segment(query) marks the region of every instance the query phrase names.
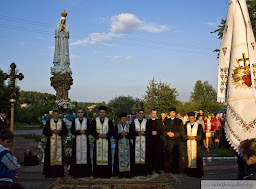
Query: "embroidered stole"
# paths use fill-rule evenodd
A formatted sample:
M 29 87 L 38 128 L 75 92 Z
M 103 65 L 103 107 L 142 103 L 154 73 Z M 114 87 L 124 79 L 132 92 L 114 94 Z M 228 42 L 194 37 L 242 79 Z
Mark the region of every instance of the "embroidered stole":
M 50 138 L 50 165 L 62 165 L 62 137 L 57 134 L 53 133 L 52 132 L 52 136 Z M 54 119 L 51 119 L 50 122 L 50 129 L 53 130 L 57 129 L 57 130 L 61 131 L 62 129 L 62 120 L 60 119 L 59 118 L 57 123 L 54 122 Z
M 83 134 L 76 136 L 76 164 L 87 164 L 87 135 Z M 79 120 L 79 118 L 76 118 L 75 121 L 75 129 L 78 130 L 87 130 L 87 119 L 85 118 L 83 118 L 82 124 Z
M 119 171 L 121 172 L 130 171 L 130 150 L 129 139 L 125 139 L 127 138 L 124 136 L 118 141 L 119 163 Z M 129 124 L 127 123 L 123 129 L 123 127 L 121 123 L 119 123 L 118 126 L 118 133 L 119 135 L 122 131 L 126 131 L 124 132 L 129 133 Z
M 142 136 L 136 136 L 135 139 L 135 164 L 145 164 L 146 158 L 146 136 L 140 135 Z M 147 119 L 146 121 L 145 117 L 141 123 L 141 125 L 137 118 L 134 120 L 135 124 L 135 131 L 146 131 L 146 125 Z
M 97 165 L 108 165 L 108 139 L 98 138 L 100 139 L 96 139 L 96 161 Z M 101 134 L 107 134 L 109 130 L 109 127 L 108 122 L 109 120 L 106 116 L 102 125 L 99 117 L 97 117 L 96 120 L 96 128 L 98 133 Z
M 197 142 L 194 138 L 194 140 L 187 140 L 187 146 L 188 162 L 188 168 L 196 168 L 197 166 L 196 167 L 197 155 Z M 193 128 L 191 128 L 191 124 L 189 122 L 187 125 L 187 136 L 197 136 L 198 127 L 198 123 L 196 122 L 195 121 Z

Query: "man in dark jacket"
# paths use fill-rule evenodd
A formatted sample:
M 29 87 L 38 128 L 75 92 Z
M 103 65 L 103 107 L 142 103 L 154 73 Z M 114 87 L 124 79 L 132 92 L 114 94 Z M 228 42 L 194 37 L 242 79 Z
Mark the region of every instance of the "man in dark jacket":
M 5 129 L 8 128 L 7 123 L 7 118 L 6 120 L 7 115 L 7 111 L 6 110 L 2 110 L 0 116 L 0 131 Z
M 182 160 L 181 141 L 181 137 L 183 133 L 183 129 L 184 129 L 182 120 L 179 119 L 175 117 L 176 113 L 176 108 L 171 108 L 169 109 L 170 113 L 170 118 L 165 121 L 165 126 L 164 130 L 163 135 L 165 138 L 165 143 L 164 147 L 165 151 L 164 159 L 164 171 L 174 173 L 174 174 L 181 173 L 183 168 L 182 165 Z
M 159 174 L 161 173 L 160 170 L 162 170 L 163 165 L 162 165 L 163 147 L 163 142 L 161 136 L 163 132 L 162 120 L 161 122 L 161 120 L 157 118 L 157 111 L 156 109 L 152 109 L 151 112 L 151 120 L 150 118 L 147 122 L 148 127 L 150 127 L 152 131 L 151 142 L 151 148 L 152 166 L 152 171 L 157 171 L 155 172 Z

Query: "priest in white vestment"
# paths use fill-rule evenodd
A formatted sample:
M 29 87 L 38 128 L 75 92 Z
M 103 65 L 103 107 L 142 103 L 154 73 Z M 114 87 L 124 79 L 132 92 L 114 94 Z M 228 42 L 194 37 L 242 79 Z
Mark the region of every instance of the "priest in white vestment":
M 112 175 L 112 161 L 111 146 L 111 142 L 110 140 L 113 135 L 114 131 L 113 122 L 108 118 L 106 116 L 107 107 L 103 106 L 99 106 L 99 116 L 94 120 L 92 120 L 91 125 L 91 133 L 94 138 L 93 162 L 93 176 L 96 178 L 110 178 Z
M 203 138 L 203 132 L 202 125 L 197 122 L 196 123 L 195 113 L 193 112 L 189 112 L 191 113 L 188 113 L 189 120 L 190 121 L 185 124 L 184 129 L 183 138 L 185 141 L 184 157 L 184 161 L 183 165 L 184 171 L 188 176 L 200 178 L 204 175 L 203 164 L 202 148 Z
M 72 123 L 71 132 L 75 137 L 73 141 L 72 152 L 71 162 L 70 169 L 70 175 L 71 175 L 75 177 L 90 177 L 92 173 L 91 161 L 90 156 L 90 146 L 89 142 L 90 128 L 90 123 L 88 119 L 84 117 L 84 112 L 82 108 L 77 109 L 77 117 Z
M 64 121 L 59 118 L 59 114 L 58 110 L 54 110 L 53 113 L 53 118 L 47 121 L 47 122 L 43 130 L 43 135 L 47 136 L 47 140 L 45 154 L 44 162 L 43 175 L 45 175 L 45 177 L 62 177 L 64 176 L 64 172 L 63 145 L 63 136 L 67 134 L 68 132 L 67 128 Z

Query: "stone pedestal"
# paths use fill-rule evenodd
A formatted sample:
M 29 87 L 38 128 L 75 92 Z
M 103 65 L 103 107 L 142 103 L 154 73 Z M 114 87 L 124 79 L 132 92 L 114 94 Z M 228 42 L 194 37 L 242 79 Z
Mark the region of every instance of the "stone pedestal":
M 71 76 L 69 75 L 54 75 L 54 76 L 50 78 L 51 82 L 51 86 L 56 90 L 56 100 L 62 100 L 60 99 L 68 100 L 68 91 L 73 83 L 73 80 Z

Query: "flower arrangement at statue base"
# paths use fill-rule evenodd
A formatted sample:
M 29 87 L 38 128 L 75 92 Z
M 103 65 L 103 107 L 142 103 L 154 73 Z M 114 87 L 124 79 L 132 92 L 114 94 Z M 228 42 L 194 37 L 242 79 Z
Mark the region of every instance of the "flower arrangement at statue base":
M 76 102 L 75 102 L 68 100 L 60 99 L 62 100 L 56 100 L 55 102 L 58 107 L 58 108 L 61 113 L 65 113 L 66 111 L 71 110 L 75 107 Z
M 38 151 L 37 156 L 39 160 L 39 161 L 44 162 L 44 156 L 46 145 L 47 140 L 44 136 L 39 143 L 38 146 Z
M 23 165 L 26 166 L 31 166 L 38 165 L 39 163 L 39 161 L 37 155 L 36 155 L 29 149 L 28 149 L 23 153 L 24 155 L 24 160 Z
M 71 162 L 72 150 L 73 139 L 74 137 L 71 133 L 67 133 L 69 134 L 67 135 L 63 138 L 63 144 L 64 156 L 63 160 L 64 158 L 64 164 L 67 166 L 69 166 Z

